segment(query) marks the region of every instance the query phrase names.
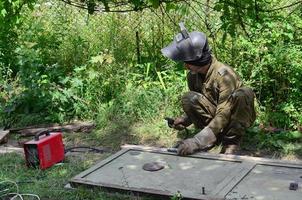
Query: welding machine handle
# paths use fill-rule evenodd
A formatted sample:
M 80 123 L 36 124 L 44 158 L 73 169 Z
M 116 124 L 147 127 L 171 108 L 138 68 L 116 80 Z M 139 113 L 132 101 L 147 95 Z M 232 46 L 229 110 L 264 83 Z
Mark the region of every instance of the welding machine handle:
M 44 129 L 40 131 L 35 135 L 35 141 L 39 141 L 39 137 L 45 134 L 47 136 L 51 135 L 50 134 L 49 130 L 45 129 Z

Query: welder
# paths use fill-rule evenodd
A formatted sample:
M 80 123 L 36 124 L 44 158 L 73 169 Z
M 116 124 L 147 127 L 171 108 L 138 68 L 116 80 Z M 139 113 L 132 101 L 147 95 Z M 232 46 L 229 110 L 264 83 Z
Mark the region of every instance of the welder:
M 218 61 L 211 52 L 206 35 L 202 32 L 194 31 L 189 33 L 182 22 L 180 25 L 180 31 L 169 45 L 161 50 L 164 56 L 178 62 L 182 62 L 188 71 L 187 76 L 189 91 L 183 95 L 181 100 L 184 113 L 182 116 L 175 118 L 172 127 L 176 129 L 181 130 L 193 124 L 199 131 L 194 137 L 186 139 L 180 142 L 177 149 L 177 153 L 182 156 L 191 154 L 199 150 L 206 149 L 216 144 L 222 144 L 222 148 L 221 153 L 230 154 L 236 154 L 239 149 L 241 141 L 246 129 L 252 125 L 256 117 L 254 105 L 255 93 L 249 88 L 244 86 L 239 76 L 232 67 Z

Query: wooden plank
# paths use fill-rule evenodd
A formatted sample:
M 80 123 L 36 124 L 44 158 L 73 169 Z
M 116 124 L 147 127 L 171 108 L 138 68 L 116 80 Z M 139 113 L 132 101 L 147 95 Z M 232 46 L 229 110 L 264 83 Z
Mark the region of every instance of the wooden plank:
M 7 137 L 9 133 L 9 131 L 7 130 L 0 130 L 0 145 L 2 143 L 6 143 L 7 141 Z
M 56 124 L 40 126 L 32 126 L 20 128 L 12 129 L 8 130 L 11 132 L 14 132 L 20 134 L 24 136 L 32 136 L 43 130 L 50 131 L 54 131 L 75 132 L 86 132 L 86 133 L 90 132 L 95 128 L 95 124 L 91 122 L 75 122 L 70 124 L 60 125 Z
M 23 148 L 14 147 L 10 147 L 0 146 L 0 154 L 13 153 L 23 154 L 24 152 Z

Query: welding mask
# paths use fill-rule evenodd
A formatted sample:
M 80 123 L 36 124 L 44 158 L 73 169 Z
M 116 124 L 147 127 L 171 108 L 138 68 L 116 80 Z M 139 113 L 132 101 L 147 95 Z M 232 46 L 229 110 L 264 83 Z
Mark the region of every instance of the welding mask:
M 189 33 L 186 28 L 185 28 L 183 23 L 179 23 L 181 31 L 175 37 L 173 42 L 166 47 L 162 49 L 161 50 L 164 56 L 169 58 L 175 61 L 185 62 L 186 63 L 198 66 L 204 66 L 211 62 L 211 51 L 208 45 L 207 37 L 204 33 L 195 31 Z

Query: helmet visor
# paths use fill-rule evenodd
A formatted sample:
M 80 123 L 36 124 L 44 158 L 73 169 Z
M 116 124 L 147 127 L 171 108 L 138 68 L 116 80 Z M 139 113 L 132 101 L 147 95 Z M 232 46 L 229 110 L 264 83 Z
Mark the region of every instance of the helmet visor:
M 189 61 L 194 60 L 196 59 L 196 55 L 195 50 L 192 44 L 192 42 L 190 38 L 188 38 L 183 40 L 180 42 L 178 42 L 175 40 L 165 48 L 161 49 L 161 51 L 164 56 L 169 58 L 175 61 Z

